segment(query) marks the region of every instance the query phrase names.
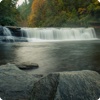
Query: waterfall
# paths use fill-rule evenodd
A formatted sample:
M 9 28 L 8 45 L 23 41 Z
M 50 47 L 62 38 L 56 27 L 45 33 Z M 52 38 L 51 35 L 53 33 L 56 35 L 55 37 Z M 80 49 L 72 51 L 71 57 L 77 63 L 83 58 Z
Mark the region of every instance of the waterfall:
M 3 35 L 3 41 L 9 42 L 13 41 L 14 43 L 14 38 L 11 33 L 11 32 L 7 27 L 3 27 L 3 33 L 4 37 Z
M 4 27 L 3 28 L 4 31 L 3 32 L 4 36 L 12 36 L 10 30 L 8 28 Z
M 40 41 L 38 40 L 42 41 L 40 40 L 45 41 L 63 41 L 78 40 L 92 40 L 97 39 L 96 34 L 94 28 L 23 28 L 21 29 L 25 31 L 25 36 L 27 36 L 28 40 L 31 41 Z
M 31 42 L 36 42 L 41 41 L 39 42 L 46 41 L 66 41 L 81 40 L 93 40 L 97 39 L 96 34 L 94 28 L 21 28 L 21 30 L 17 29 L 13 29 L 15 30 L 13 31 L 12 32 L 13 28 L 9 30 L 7 27 L 1 27 L 1 31 L 2 31 L 0 34 L 0 41 L 9 42 L 28 42 L 26 41 Z M 2 30 L 3 28 L 3 32 Z

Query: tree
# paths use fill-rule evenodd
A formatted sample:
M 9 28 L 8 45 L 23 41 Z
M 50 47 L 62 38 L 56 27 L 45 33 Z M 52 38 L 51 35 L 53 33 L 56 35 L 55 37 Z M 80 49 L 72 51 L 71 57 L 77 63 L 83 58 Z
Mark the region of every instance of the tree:
M 19 17 L 19 13 L 17 9 L 16 8 L 17 0 L 2 0 L 0 4 L 0 23 L 6 25 L 14 25 L 17 23 L 16 19 L 17 21 Z
M 45 14 L 45 10 L 44 6 L 45 4 L 45 0 L 34 0 L 34 3 L 32 5 L 32 11 L 28 19 L 29 24 L 31 27 L 31 23 L 33 23 L 32 26 L 41 26 L 42 21 L 45 17 L 44 18 Z M 38 16 L 41 15 L 43 16 Z M 41 11 L 42 11 L 42 12 L 41 13 Z
M 29 25 L 33 27 L 53 27 L 70 26 L 81 26 L 79 25 L 85 26 L 89 25 L 89 22 L 94 20 L 99 21 L 100 21 L 100 3 L 96 0 L 85 0 L 85 3 L 84 0 L 76 0 L 78 1 L 72 0 L 34 0 L 33 4 L 32 5 L 31 13 L 28 19 Z
M 20 12 L 21 16 L 21 21 L 18 23 L 22 26 L 27 26 L 28 21 L 27 23 L 27 21 L 28 17 L 31 12 L 31 8 L 33 0 L 28 0 L 28 2 L 25 0 L 26 1 L 21 4 L 23 5 L 18 6 L 18 11 Z

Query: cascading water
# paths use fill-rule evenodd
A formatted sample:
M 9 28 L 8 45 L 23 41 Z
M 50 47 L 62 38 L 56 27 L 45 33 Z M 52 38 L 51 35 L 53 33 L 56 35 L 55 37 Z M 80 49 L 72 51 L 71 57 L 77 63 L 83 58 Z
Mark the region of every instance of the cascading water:
M 17 28 L 16 29 L 12 28 L 13 29 L 16 31 L 9 30 L 9 28 L 3 27 L 1 27 L 0 37 L 0 41 L 9 42 L 32 42 L 36 41 L 34 42 L 40 41 L 38 42 L 42 41 L 40 42 L 45 41 L 66 41 L 81 40 L 93 40 L 97 39 L 96 34 L 94 28 L 19 28 L 21 29 Z
M 94 28 L 22 28 L 22 30 L 24 30 L 27 37 L 30 42 L 35 41 L 63 41 L 78 40 L 90 40 L 97 39 L 96 34 Z
M 4 32 L 3 30 L 4 36 L 12 36 L 10 30 L 8 28 L 4 27 L 3 28 Z
M 4 27 L 3 28 L 3 34 L 4 35 L 0 36 L 0 39 L 7 42 L 14 41 L 14 39 L 12 35 L 10 30 L 8 28 Z

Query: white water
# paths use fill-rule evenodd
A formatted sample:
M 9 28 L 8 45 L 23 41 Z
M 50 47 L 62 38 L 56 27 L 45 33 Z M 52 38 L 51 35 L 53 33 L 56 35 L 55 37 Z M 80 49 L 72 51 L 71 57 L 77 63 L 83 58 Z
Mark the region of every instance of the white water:
M 3 32 L 4 36 L 0 36 L 0 40 L 5 39 L 3 40 L 7 40 L 9 43 L 12 39 L 13 43 L 15 40 L 20 41 L 24 40 L 25 39 L 26 39 L 30 42 L 41 42 L 46 41 L 44 42 L 48 41 L 51 42 L 49 41 L 53 42 L 51 41 L 67 41 L 82 40 L 93 40 L 97 39 L 96 34 L 94 28 L 21 28 L 21 32 L 20 37 L 14 36 L 13 37 L 9 29 L 5 27 L 3 27 L 4 32 L 3 30 Z
M 4 36 L 12 36 L 10 30 L 8 28 L 4 27 L 3 28 L 4 32 L 3 30 Z
M 3 38 L 7 40 L 8 40 L 9 43 L 11 39 L 12 40 L 14 41 L 14 38 L 11 33 L 9 29 L 5 27 L 3 27 L 4 32 L 3 30 L 4 35 Z
M 94 28 L 22 28 L 22 30 L 24 30 L 27 37 L 30 42 L 37 41 L 65 41 L 80 40 L 92 40 L 97 39 L 96 34 Z M 23 37 L 23 34 L 22 35 Z
M 1 97 L 0 100 L 2 100 Z

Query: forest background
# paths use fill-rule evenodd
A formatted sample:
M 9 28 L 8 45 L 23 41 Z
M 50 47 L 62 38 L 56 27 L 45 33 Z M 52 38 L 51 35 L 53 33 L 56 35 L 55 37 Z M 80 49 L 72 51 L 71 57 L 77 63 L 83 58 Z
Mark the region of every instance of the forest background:
M 62 0 L 28 0 L 28 2 L 25 0 L 25 2 L 19 6 L 16 6 L 18 0 L 2 0 L 0 3 L 0 24 L 2 25 L 6 25 L 22 27 L 70 27 L 89 26 L 92 22 L 92 24 L 99 23 L 100 23 L 100 2 L 97 0 Z

